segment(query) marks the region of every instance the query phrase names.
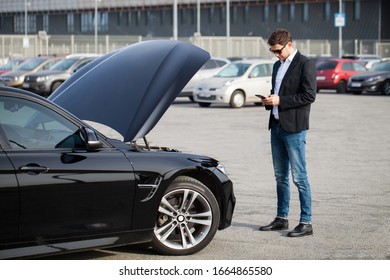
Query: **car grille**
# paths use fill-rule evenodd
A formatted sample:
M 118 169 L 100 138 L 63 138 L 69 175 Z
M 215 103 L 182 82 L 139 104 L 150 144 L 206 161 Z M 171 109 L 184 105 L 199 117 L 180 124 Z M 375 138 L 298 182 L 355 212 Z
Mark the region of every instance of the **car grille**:
M 356 82 L 361 82 L 365 81 L 365 78 L 351 77 L 351 81 Z
M 200 100 L 216 100 L 216 96 L 215 95 L 211 96 L 206 96 L 208 97 L 198 95 L 197 98 Z

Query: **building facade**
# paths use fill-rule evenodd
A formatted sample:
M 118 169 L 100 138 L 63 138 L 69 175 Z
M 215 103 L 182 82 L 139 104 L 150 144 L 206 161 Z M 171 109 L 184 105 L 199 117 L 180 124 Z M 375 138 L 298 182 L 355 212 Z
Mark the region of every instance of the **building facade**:
M 390 40 L 390 19 L 387 15 L 390 11 L 390 1 L 386 0 L 282 0 L 168 0 L 52 0 L 0 0 L 0 34 L 37 34 L 40 30 L 52 35 L 93 35 L 95 31 L 95 15 L 97 15 L 97 31 L 101 35 L 135 35 L 152 37 L 168 37 L 173 35 L 175 1 L 177 5 L 177 31 L 179 37 L 188 37 L 198 33 L 204 36 L 258 36 L 267 37 L 276 27 L 283 27 L 289 29 L 296 39 L 326 39 L 333 40 L 338 38 L 338 29 L 335 25 L 335 14 L 339 12 L 341 1 L 342 11 L 345 15 L 345 25 L 342 30 L 344 39 L 375 40 Z M 226 26 L 228 17 L 230 24 Z

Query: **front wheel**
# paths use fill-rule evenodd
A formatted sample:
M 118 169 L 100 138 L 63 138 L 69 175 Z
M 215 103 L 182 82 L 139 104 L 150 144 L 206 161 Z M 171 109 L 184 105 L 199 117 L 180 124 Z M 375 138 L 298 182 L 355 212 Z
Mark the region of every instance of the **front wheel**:
M 230 102 L 230 107 L 233 108 L 240 108 L 244 105 L 245 101 L 245 94 L 241 90 L 237 90 L 235 91 L 234 91 L 231 97 Z
M 390 80 L 385 80 L 382 85 L 381 92 L 384 95 L 390 95 Z
M 201 250 L 209 244 L 213 238 L 218 228 L 220 219 L 220 212 L 218 204 L 213 194 L 207 187 L 197 180 L 186 176 L 180 176 L 168 188 L 161 201 L 151 243 L 154 249 L 159 253 L 171 255 L 186 255 L 195 253 Z
M 51 93 L 55 91 L 62 83 L 63 82 L 58 81 L 56 83 L 55 81 L 51 87 Z

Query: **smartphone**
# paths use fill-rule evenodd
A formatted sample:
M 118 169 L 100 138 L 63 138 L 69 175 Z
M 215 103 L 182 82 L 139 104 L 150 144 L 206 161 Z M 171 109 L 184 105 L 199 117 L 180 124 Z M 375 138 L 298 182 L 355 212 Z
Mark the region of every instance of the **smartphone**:
M 264 96 L 259 94 L 258 94 L 255 95 L 260 98 L 262 99 L 267 97 Z

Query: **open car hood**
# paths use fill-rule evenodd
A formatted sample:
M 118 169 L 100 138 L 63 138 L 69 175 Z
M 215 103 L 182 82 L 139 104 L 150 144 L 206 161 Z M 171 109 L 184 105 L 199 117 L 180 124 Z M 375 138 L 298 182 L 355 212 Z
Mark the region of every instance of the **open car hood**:
M 156 40 L 137 43 L 107 54 L 89 63 L 74 74 L 68 79 L 54 92 L 47 98 L 57 104 L 80 119 L 100 123 L 114 129 L 123 136 L 126 143 L 143 137 L 150 132 L 190 79 L 206 61 L 210 59 L 209 53 L 189 43 L 167 40 Z

